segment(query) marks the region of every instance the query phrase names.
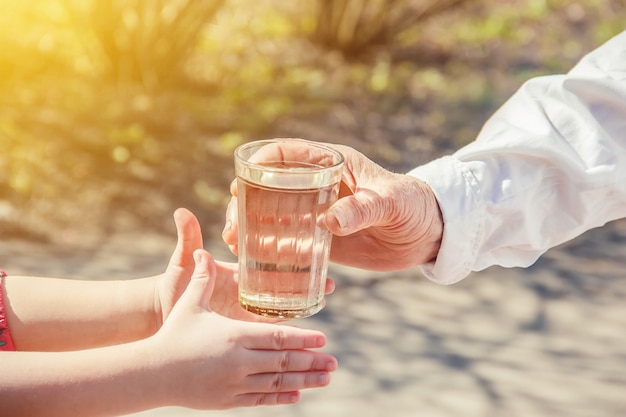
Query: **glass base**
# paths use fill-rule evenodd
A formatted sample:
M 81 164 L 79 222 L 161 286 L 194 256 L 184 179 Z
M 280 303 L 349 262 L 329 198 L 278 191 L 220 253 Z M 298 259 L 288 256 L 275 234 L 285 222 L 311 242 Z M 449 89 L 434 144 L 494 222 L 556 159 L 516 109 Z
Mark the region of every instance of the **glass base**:
M 304 309 L 274 308 L 271 307 L 254 305 L 246 302 L 240 299 L 240 305 L 246 310 L 260 316 L 271 318 L 288 319 L 303 318 L 311 316 L 319 312 L 322 308 L 322 302 Z

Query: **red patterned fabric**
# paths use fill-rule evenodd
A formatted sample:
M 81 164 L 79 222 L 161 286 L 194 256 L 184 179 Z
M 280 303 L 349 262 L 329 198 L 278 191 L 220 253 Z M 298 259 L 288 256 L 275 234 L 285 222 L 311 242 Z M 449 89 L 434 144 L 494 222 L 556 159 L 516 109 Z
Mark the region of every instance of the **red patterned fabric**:
M 1 279 L 7 276 L 6 271 L 0 270 L 0 351 L 14 351 L 15 347 L 9 330 L 8 325 L 6 318 L 6 311 L 4 306 L 3 297 L 3 284 Z

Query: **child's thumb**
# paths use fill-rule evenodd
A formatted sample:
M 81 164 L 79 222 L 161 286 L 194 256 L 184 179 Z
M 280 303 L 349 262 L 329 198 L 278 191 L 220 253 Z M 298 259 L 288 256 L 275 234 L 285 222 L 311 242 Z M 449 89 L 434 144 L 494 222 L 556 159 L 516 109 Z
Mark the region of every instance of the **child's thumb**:
M 193 254 L 195 266 L 191 279 L 184 294 L 181 298 L 185 298 L 187 303 L 209 310 L 210 300 L 215 286 L 216 272 L 216 265 L 211 255 L 205 249 L 196 249 Z
M 180 208 L 174 212 L 174 219 L 178 238 L 176 246 L 167 268 L 176 268 L 190 264 L 190 258 L 194 250 L 203 246 L 202 239 L 202 235 L 199 223 L 196 217 L 188 209 Z

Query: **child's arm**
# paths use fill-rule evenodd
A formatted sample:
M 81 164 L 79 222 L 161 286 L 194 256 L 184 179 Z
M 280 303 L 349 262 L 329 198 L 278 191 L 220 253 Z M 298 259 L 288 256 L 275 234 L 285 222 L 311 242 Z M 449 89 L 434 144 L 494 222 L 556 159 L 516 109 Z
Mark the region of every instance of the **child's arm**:
M 184 209 L 179 209 L 174 214 L 178 241 L 165 272 L 155 277 L 117 281 L 89 281 L 11 276 L 2 279 L 2 290 L 9 328 L 17 350 L 30 350 L 49 351 L 74 350 L 121 343 L 141 339 L 155 333 L 169 313 L 185 288 L 194 269 L 193 251 L 202 247 L 202 236 L 199 223 L 192 213 Z M 215 297 L 236 297 L 236 281 L 232 278 L 236 270 L 220 266 L 220 283 Z M 218 289 L 228 284 L 224 292 Z
M 138 340 L 155 333 L 167 317 L 185 288 L 194 269 L 193 252 L 203 247 L 200 225 L 194 215 L 186 209 L 178 209 L 174 215 L 178 238 L 178 242 L 164 273 L 154 277 L 119 281 L 89 281 L 7 276 L 3 286 L 7 319 L 17 350 L 34 350 L 47 351 L 74 350 Z M 236 265 L 222 262 L 217 265 L 216 287 L 211 300 L 212 310 L 224 316 L 239 320 L 273 322 L 277 321 L 257 316 L 239 307 L 237 292 Z M 330 293 L 334 288 L 334 282 L 329 278 L 325 292 Z
M 7 321 L 16 349 L 24 351 L 29 350 L 49 351 L 72 350 L 122 343 L 144 338 L 156 332 L 186 286 L 194 268 L 193 251 L 202 247 L 202 236 L 198 221 L 189 210 L 179 209 L 174 215 L 178 238 L 178 242 L 165 272 L 155 277 L 116 281 L 88 281 L 48 278 L 9 276 L 2 279 L 0 291 L 3 295 Z
M 100 282 L 47 278 L 8 276 L 3 279 L 3 295 L 7 319 L 16 349 L 20 351 L 55 351 L 74 350 L 123 343 L 148 337 L 156 332 L 158 327 L 155 311 L 155 287 L 156 277 L 123 281 L 108 281 Z
M 337 361 L 329 354 L 307 350 L 324 346 L 325 336 L 319 332 L 274 324 L 245 322 L 229 319 L 212 312 L 209 304 L 215 284 L 216 268 L 208 253 L 199 249 L 196 255 L 197 265 L 189 284 L 157 333 L 143 340 L 112 346 L 69 352 L 0 352 L 0 394 L 1 414 L 13 416 L 98 416 L 127 414 L 161 406 L 182 406 L 200 409 L 222 409 L 244 406 L 286 404 L 298 402 L 300 389 L 326 386 L 329 382 L 329 372 L 336 369 Z M 86 316 L 99 317 L 95 311 Z

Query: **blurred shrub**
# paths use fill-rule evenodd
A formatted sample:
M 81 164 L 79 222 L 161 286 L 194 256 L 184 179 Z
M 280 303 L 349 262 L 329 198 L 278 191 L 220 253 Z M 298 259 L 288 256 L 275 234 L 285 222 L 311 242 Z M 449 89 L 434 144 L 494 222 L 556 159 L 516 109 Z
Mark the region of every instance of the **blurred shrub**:
M 17 230 L 49 237 L 93 242 L 119 230 L 171 228 L 170 212 L 178 206 L 186 206 L 198 213 L 208 235 L 219 234 L 232 175 L 232 149 L 243 141 L 268 136 L 297 136 L 352 145 L 392 170 L 404 170 L 450 151 L 473 139 L 488 116 L 529 76 L 568 69 L 583 54 L 622 29 L 626 11 L 624 1 L 579 0 L 436 1 L 422 0 L 314 0 L 303 2 L 227 0 L 5 0 L 0 25 L 0 236 L 15 235 Z
M 438 15 L 468 3 L 474 0 L 416 0 L 396 1 L 374 0 L 317 0 L 308 3 L 313 9 L 305 23 L 305 29 L 311 41 L 329 49 L 341 52 L 345 57 L 358 58 L 381 49 L 396 49 L 401 47 L 414 45 L 416 30 L 421 24 Z
M 192 110 L 203 97 L 186 73 L 186 66 L 198 47 L 205 29 L 222 6 L 222 0 L 196 2 L 179 0 L 129 1 L 105 0 L 76 1 L 72 0 L 36 1 L 23 3 L 12 1 L 10 12 L 0 17 L 0 34 L 5 44 L 0 55 L 0 134 L 0 200 L 10 202 L 0 214 L 0 225 L 15 221 L 30 233 L 56 238 L 65 230 L 80 230 L 70 235 L 93 239 L 118 229 L 126 229 L 130 221 L 159 229 L 171 222 L 167 213 L 180 204 L 198 209 L 202 203 L 193 198 L 194 180 L 203 176 L 196 168 L 204 167 L 206 178 L 217 173 L 216 183 L 222 188 L 225 159 L 222 152 L 208 146 L 211 139 L 202 128 L 204 113 L 198 114 Z M 210 202 L 221 207 L 224 201 L 214 199 Z
M 72 0 L 61 0 L 62 5 L 70 18 L 80 44 L 83 49 L 103 73 L 103 77 L 119 83 L 138 83 L 150 90 L 169 83 L 175 84 L 185 80 L 184 69 L 186 62 L 196 49 L 203 30 L 223 5 L 224 0 L 204 0 L 200 1 L 186 0 L 104 0 L 94 1 Z

